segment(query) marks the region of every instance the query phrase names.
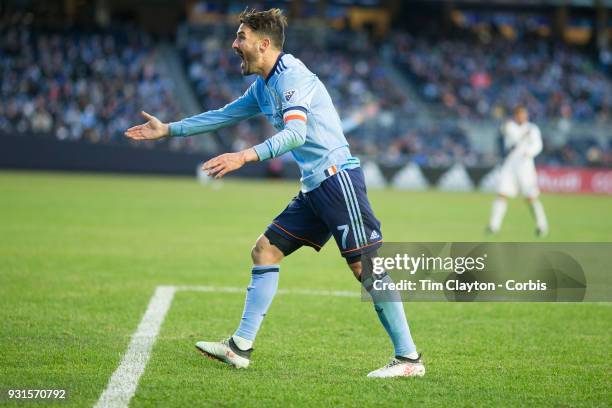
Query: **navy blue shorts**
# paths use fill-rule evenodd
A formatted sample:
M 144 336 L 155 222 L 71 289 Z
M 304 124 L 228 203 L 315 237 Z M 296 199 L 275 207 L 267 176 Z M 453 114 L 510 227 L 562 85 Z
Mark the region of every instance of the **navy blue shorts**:
M 363 254 L 371 252 L 379 248 L 382 244 L 382 235 L 379 222 L 374 215 L 369 202 L 363 175 L 361 168 L 340 171 L 323 181 L 319 187 L 307 193 L 300 192 L 289 204 L 283 212 L 277 216 L 269 226 L 265 236 L 269 238 L 280 235 L 291 244 L 289 249 L 278 245 L 285 255 L 302 246 L 310 246 L 319 251 L 333 235 L 343 257 L 350 259 L 358 258 Z M 272 238 L 271 243 L 276 244 Z M 269 231 L 275 232 L 270 235 Z

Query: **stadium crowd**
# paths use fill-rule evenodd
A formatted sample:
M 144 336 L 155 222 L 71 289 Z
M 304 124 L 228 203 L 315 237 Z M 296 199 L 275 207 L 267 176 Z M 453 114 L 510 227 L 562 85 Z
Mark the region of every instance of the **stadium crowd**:
M 139 31 L 122 28 L 96 33 L 43 31 L 19 21 L 19 16 L 10 16 L 0 24 L 0 131 L 8 133 L 22 133 L 29 132 L 51 134 L 61 140 L 87 140 L 93 142 L 126 142 L 122 134 L 138 117 L 138 112 L 142 109 L 158 112 L 163 119 L 175 118 L 181 115 L 179 107 L 173 98 L 171 81 L 161 76 L 155 63 L 155 57 L 151 42 L 145 34 Z
M 355 39 L 356 33 L 327 31 L 324 38 L 308 42 L 310 47 L 300 47 L 306 40 L 302 31 L 288 31 L 286 51 L 301 59 L 324 82 L 339 112 L 348 139 L 354 152 L 397 164 L 410 158 L 424 165 L 448 165 L 458 160 L 472 164 L 477 163 L 481 157 L 474 149 L 470 149 L 468 140 L 455 124 L 448 123 L 417 127 L 414 120 L 418 113 L 416 106 L 391 80 L 373 45 L 366 36 Z M 238 69 L 240 62 L 230 47 L 236 27 L 220 25 L 203 28 L 188 27 L 183 53 L 189 76 L 200 99 L 204 110 L 217 108 L 241 95 L 254 78 L 242 78 Z M 222 139 L 234 140 L 234 149 L 240 149 L 257 143 L 274 132 L 263 118 L 258 121 L 243 122 L 237 129 L 222 130 Z
M 423 166 L 447 166 L 459 161 L 467 165 L 494 165 L 500 158 L 477 151 L 455 119 L 502 119 L 516 102 L 526 103 L 535 121 L 554 118 L 563 121 L 611 122 L 612 81 L 593 67 L 588 57 L 567 47 L 536 41 L 514 43 L 504 40 L 483 43 L 471 37 L 435 38 L 430 35 L 417 36 L 398 32 L 384 52 L 413 79 L 424 100 L 447 108 L 447 120 L 421 121 L 419 105 L 405 95 L 393 80 L 378 48 L 362 33 L 328 30 L 310 30 L 290 29 L 285 50 L 300 58 L 325 84 L 341 116 L 347 137 L 355 153 L 398 165 L 411 160 Z M 167 122 L 184 116 L 175 98 L 172 79 L 161 74 L 156 58 L 154 43 L 143 31 L 122 27 L 96 32 L 70 31 L 46 31 L 10 15 L 0 20 L 0 133 L 47 133 L 61 140 L 85 140 L 96 143 L 129 143 L 122 135 L 126 128 L 140 120 L 139 111 L 144 108 Z M 196 27 L 185 24 L 177 37 L 186 72 L 203 110 L 217 109 L 242 94 L 254 78 L 239 75 L 239 58 L 230 50 L 236 27 L 219 23 Z M 610 166 L 610 139 L 605 146 L 593 138 L 581 137 L 559 146 L 547 145 L 538 160 L 543 164 Z M 256 144 L 275 132 L 265 119 L 261 117 L 217 132 L 217 140 L 224 150 L 237 150 Z M 188 149 L 195 148 L 189 139 L 173 140 L 171 148 Z M 135 145 L 153 147 L 154 143 Z
M 472 28 L 455 26 L 444 29 L 426 29 L 416 33 L 396 32 L 385 51 L 413 82 L 421 97 L 435 108 L 442 108 L 444 115 L 468 121 L 483 120 L 498 123 L 506 118 L 515 106 L 521 104 L 527 106 L 532 121 L 545 128 L 543 153 L 537 157 L 537 163 L 549 165 L 568 165 L 598 167 L 612 165 L 612 136 L 596 137 L 593 129 L 596 125 L 605 132 L 612 127 L 612 80 L 600 64 L 582 49 L 536 35 L 531 24 L 538 16 L 502 15 L 479 15 L 473 21 L 479 25 L 489 17 L 490 29 L 485 31 Z M 502 35 L 501 23 L 513 23 L 513 35 Z M 564 143 L 548 143 L 548 139 L 564 135 Z M 483 157 L 486 164 L 489 158 Z
M 586 55 L 566 45 L 551 42 L 540 37 L 527 37 L 519 41 L 507 39 L 499 34 L 493 34 L 485 40 L 480 36 L 465 31 L 451 37 L 436 35 L 412 35 L 408 33 L 396 33 L 393 42 L 394 59 L 418 81 L 421 94 L 428 101 L 441 104 L 459 117 L 471 119 L 494 118 L 499 119 L 519 103 L 526 104 L 534 121 L 563 117 L 578 121 L 585 120 L 612 123 L 612 80 L 596 68 L 594 62 Z

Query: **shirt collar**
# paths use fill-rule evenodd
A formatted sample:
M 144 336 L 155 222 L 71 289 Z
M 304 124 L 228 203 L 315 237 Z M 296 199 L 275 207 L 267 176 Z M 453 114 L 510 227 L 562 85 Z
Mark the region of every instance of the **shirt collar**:
M 284 52 L 281 52 L 277 58 L 277 59 L 274 65 L 268 75 L 265 79 L 265 83 L 267 84 L 268 82 L 272 77 L 276 71 L 278 65 L 282 57 L 285 55 Z

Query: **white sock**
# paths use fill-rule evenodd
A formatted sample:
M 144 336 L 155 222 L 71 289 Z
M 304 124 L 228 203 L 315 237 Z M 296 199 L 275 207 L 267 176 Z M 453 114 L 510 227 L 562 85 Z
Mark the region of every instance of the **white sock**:
M 239 336 L 233 335 L 232 337 L 234 342 L 240 350 L 246 351 L 247 350 L 251 349 L 253 344 L 253 341 L 243 338 Z
M 498 198 L 493 201 L 491 216 L 489 226 L 492 232 L 498 232 L 500 228 L 507 209 L 507 200 L 500 198 Z
M 403 356 L 404 357 L 414 360 L 418 358 L 418 354 L 415 350 L 414 352 L 412 352 L 407 355 Z
M 548 231 L 548 225 L 546 215 L 542 203 L 538 199 L 531 201 L 531 205 L 535 218 L 537 227 L 543 231 Z

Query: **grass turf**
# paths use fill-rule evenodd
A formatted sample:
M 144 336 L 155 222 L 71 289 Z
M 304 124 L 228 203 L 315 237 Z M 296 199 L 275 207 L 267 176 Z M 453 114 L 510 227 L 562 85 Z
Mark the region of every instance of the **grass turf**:
M 423 379 L 366 380 L 367 372 L 384 364 L 391 355 L 390 345 L 370 304 L 349 298 L 277 295 L 259 336 L 252 367 L 242 372 L 203 358 L 192 347 L 197 339 L 219 339 L 234 331 L 243 307 L 243 294 L 179 292 L 175 298 L 131 405 L 177 407 L 201 405 L 386 406 L 418 405 L 431 406 L 609 406 L 612 400 L 610 349 L 612 345 L 612 308 L 607 304 L 494 304 L 410 303 L 405 305 L 415 340 L 426 359 L 428 373 Z M 193 179 L 13 172 L 0 173 L 0 388 L 66 388 L 70 398 L 61 406 L 86 406 L 95 403 L 121 358 L 157 284 L 238 286 L 245 287 L 249 279 L 250 247 L 269 221 L 283 208 L 298 188 L 295 183 L 229 181 L 219 189 L 198 185 Z M 481 241 L 493 196 L 477 193 L 403 192 L 386 190 L 370 192 L 371 203 L 382 222 L 386 241 Z M 609 197 L 545 195 L 543 199 L 551 224 L 550 241 L 610 241 L 612 237 Z M 286 289 L 359 290 L 332 241 L 318 254 L 306 247 L 282 262 L 280 287 Z M 528 209 L 521 201 L 512 201 L 499 241 L 530 241 L 535 239 Z

